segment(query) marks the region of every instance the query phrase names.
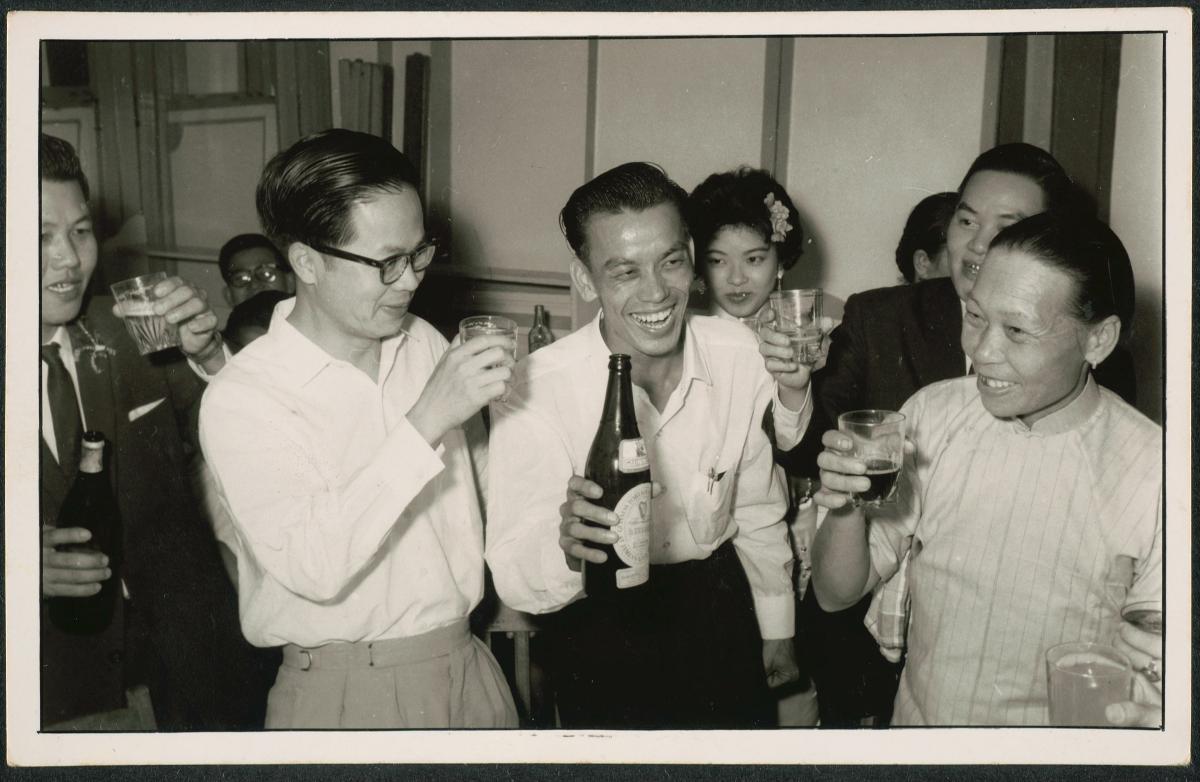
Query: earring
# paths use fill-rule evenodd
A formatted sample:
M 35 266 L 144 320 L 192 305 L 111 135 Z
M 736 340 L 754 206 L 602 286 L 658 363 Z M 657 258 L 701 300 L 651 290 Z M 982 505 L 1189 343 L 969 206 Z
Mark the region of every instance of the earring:
M 785 272 L 782 268 L 781 268 L 777 270 L 777 280 L 781 281 L 784 276 Z

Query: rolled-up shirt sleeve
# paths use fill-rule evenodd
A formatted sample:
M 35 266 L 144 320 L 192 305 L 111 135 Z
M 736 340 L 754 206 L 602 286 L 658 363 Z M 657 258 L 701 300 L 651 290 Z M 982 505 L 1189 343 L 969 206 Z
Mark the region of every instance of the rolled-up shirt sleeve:
M 795 447 L 801 440 L 811 422 L 812 414 L 812 383 L 807 386 L 804 401 L 799 410 L 793 411 L 783 405 L 779 398 L 778 385 L 775 386 L 772 411 L 776 444 L 779 450 L 788 451 Z
M 235 532 L 262 567 L 287 590 L 315 602 L 335 600 L 376 554 L 384 540 L 403 515 L 404 510 L 443 468 L 440 449 L 432 449 L 406 419 L 401 418 L 368 461 L 360 468 L 334 483 L 309 456 L 316 444 L 305 442 L 286 408 L 254 388 L 238 384 L 216 384 L 207 391 L 201 411 L 200 431 L 202 448 L 231 513 Z
M 530 613 L 544 613 L 557 610 L 582 595 L 582 574 L 569 569 L 564 552 L 559 545 L 560 506 L 565 502 L 567 485 L 575 471 L 564 436 L 539 414 L 522 405 L 515 391 L 508 403 L 497 403 L 492 406 L 493 422 L 489 445 L 488 508 L 485 532 L 486 557 L 500 599 L 511 608 Z
M 775 469 L 770 441 L 760 426 L 753 426 L 749 433 L 738 472 L 735 502 L 732 513 L 737 529 L 733 542 L 747 576 L 751 590 L 760 631 L 764 640 L 791 638 L 795 630 L 794 596 L 791 577 L 794 557 L 788 540 L 785 516 L 787 501 L 781 473 Z M 765 405 L 766 394 L 762 394 L 756 409 L 761 410 Z

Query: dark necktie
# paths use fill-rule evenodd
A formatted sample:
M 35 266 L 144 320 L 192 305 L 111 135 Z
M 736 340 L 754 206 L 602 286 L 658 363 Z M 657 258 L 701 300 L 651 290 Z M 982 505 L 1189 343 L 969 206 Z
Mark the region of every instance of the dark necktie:
M 77 469 L 82 430 L 82 425 L 77 396 L 74 385 L 61 357 L 59 346 L 55 344 L 41 345 L 41 358 L 48 365 L 47 392 L 50 402 L 53 426 L 55 433 L 59 463 L 69 475 L 73 476 Z

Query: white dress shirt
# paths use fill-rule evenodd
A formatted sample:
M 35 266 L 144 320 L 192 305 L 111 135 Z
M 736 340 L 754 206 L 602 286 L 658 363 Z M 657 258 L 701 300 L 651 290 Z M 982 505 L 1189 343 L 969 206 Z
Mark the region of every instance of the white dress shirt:
M 462 429 L 453 429 L 432 449 L 406 419 L 448 343 L 425 321 L 409 315 L 401 335 L 382 342 L 378 381 L 318 347 L 287 322 L 294 299 L 276 306 L 269 332 L 236 355 L 212 381 L 201 404 L 200 441 L 231 524 L 218 526 L 217 535 L 237 556 L 240 613 L 244 635 L 257 646 L 291 644 L 312 647 L 335 641 L 360 642 L 412 636 L 464 619 L 483 596 L 482 521 L 468 442 Z
M 48 343 L 57 345 L 65 367 L 73 385 L 80 412 L 81 431 L 87 431 L 86 418 L 82 404 L 82 395 L 79 388 L 77 369 L 73 351 L 73 345 L 68 332 L 64 326 L 59 326 Z M 41 376 L 40 394 L 41 404 L 41 431 L 42 437 L 55 459 L 59 460 L 56 438 L 48 389 L 49 366 L 43 361 L 39 361 Z
M 766 406 L 775 399 L 775 427 L 782 449 L 796 444 L 807 425 L 811 406 L 807 401 L 800 412 L 788 411 L 775 397 L 776 383 L 765 369 L 753 334 L 742 325 L 704 316 L 687 316 L 681 379 L 660 413 L 640 386 L 632 386 L 639 430 L 646 443 L 653 477 L 665 490 L 653 501 L 650 562 L 658 564 L 704 559 L 731 537 L 751 585 L 759 626 L 765 639 L 788 638 L 794 634 L 792 555 L 785 526 L 786 492 L 761 423 Z M 581 574 L 570 570 L 559 544 L 560 505 L 565 501 L 569 477 L 584 474 L 588 451 L 599 421 L 607 383 L 609 349 L 603 340 L 599 316 L 587 326 L 523 360 L 507 402 L 495 404 L 490 454 L 487 556 L 500 597 L 513 608 L 534 613 L 555 611 L 582 595 Z

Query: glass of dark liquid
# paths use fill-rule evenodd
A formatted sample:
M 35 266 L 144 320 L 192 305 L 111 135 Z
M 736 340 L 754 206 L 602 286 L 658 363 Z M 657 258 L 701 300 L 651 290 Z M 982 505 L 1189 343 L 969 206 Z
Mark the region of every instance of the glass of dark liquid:
M 904 431 L 905 416 L 899 412 L 883 410 L 858 410 L 841 414 L 838 419 L 838 429 L 852 439 L 851 455 L 865 462 L 871 485 L 867 491 L 854 494 L 852 498 L 856 505 L 867 505 L 877 507 L 893 498 L 898 474 L 903 463 Z

